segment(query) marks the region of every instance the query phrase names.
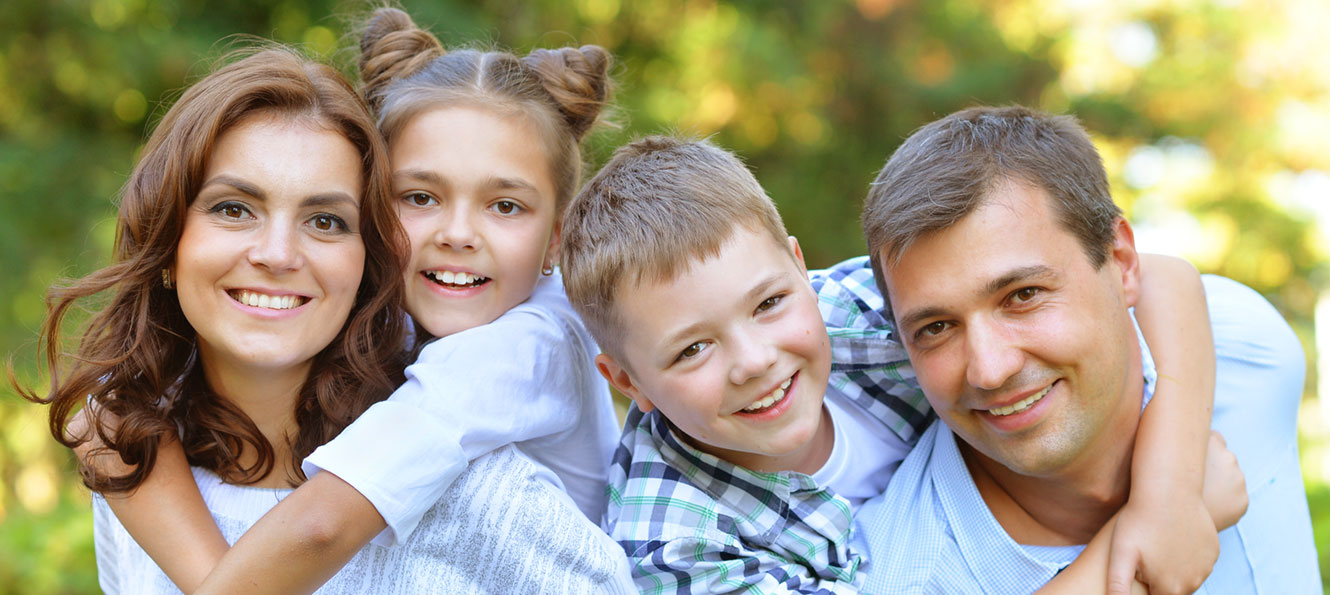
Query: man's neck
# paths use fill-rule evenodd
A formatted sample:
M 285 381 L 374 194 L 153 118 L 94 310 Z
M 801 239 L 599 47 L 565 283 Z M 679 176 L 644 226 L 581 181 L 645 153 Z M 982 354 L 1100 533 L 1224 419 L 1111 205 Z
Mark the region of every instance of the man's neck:
M 978 490 L 996 519 L 1017 543 L 1032 545 L 1079 545 L 1088 543 L 1098 530 L 1126 503 L 1130 488 L 1132 456 L 1139 419 L 1140 399 L 1123 399 L 1127 404 L 1090 447 L 1084 449 L 1082 457 L 1051 474 L 1042 476 L 1022 475 L 989 458 L 962 441 L 957 444 Z

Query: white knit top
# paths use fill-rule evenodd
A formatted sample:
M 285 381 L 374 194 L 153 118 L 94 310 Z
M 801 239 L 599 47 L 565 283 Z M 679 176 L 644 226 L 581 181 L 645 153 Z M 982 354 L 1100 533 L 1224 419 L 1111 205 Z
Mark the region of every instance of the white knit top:
M 316 592 L 323 594 L 360 593 L 633 593 L 626 559 L 620 547 L 585 517 L 558 484 L 552 472 L 510 445 L 476 459 L 426 515 L 407 541 L 396 547 L 365 546 L 344 568 Z M 181 593 L 129 535 L 101 496 L 94 494 L 94 530 L 100 585 L 107 594 Z M 224 537 L 232 543 L 292 490 L 227 485 L 211 472 L 194 467 L 194 477 Z

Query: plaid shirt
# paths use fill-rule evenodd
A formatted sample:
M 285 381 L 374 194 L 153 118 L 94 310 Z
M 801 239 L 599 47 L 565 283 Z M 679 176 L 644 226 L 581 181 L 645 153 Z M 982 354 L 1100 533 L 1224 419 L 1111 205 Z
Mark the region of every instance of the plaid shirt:
M 760 473 L 735 465 L 680 442 L 658 410 L 645 414 L 632 407 L 610 471 L 608 524 L 611 535 L 627 552 L 638 589 L 649 594 L 735 592 L 857 593 L 863 582 L 862 556 L 849 548 L 853 518 L 849 503 L 802 472 Z M 832 369 L 828 389 L 878 418 L 912 445 L 932 418 L 891 325 L 880 314 L 881 303 L 866 258 L 856 258 L 810 275 L 832 343 Z

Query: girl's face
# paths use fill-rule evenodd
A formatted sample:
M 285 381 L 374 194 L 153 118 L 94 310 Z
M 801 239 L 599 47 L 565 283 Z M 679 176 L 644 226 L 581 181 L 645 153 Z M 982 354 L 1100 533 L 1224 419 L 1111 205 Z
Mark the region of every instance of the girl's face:
M 364 268 L 365 250 L 358 230 L 362 185 L 360 156 L 355 147 L 339 134 L 304 121 L 260 114 L 250 117 L 221 135 L 207 165 L 201 190 L 188 209 L 173 269 L 178 297 L 184 314 L 196 331 L 199 354 L 210 383 L 221 391 L 231 374 L 308 373 L 312 358 L 330 344 L 341 330 L 353 306 Z
M 397 198 L 400 220 L 411 241 L 411 258 L 406 273 L 406 309 L 432 336 L 444 336 L 488 323 L 530 297 L 543 266 L 552 261 L 558 241 L 556 202 L 547 156 L 537 129 L 523 116 L 504 117 L 484 108 L 448 107 L 424 112 L 410 120 L 390 146 L 394 194 Z

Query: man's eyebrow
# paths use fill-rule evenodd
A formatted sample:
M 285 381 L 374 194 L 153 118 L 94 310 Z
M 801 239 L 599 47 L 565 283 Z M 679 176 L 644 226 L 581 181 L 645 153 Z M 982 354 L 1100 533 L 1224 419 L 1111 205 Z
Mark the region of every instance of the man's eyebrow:
M 1049 278 L 1057 276 L 1056 270 L 1044 265 L 1031 265 L 1016 268 L 990 280 L 977 292 L 980 297 L 995 293 L 1013 284 L 1035 278 Z M 898 317 L 898 329 L 904 329 L 909 328 L 923 320 L 948 314 L 948 310 L 934 305 L 906 312 Z
M 1036 277 L 1056 277 L 1057 273 L 1052 268 L 1045 265 L 1031 265 L 1017 268 L 991 280 L 981 289 L 981 295 L 986 295 L 994 293 L 1012 284 Z

